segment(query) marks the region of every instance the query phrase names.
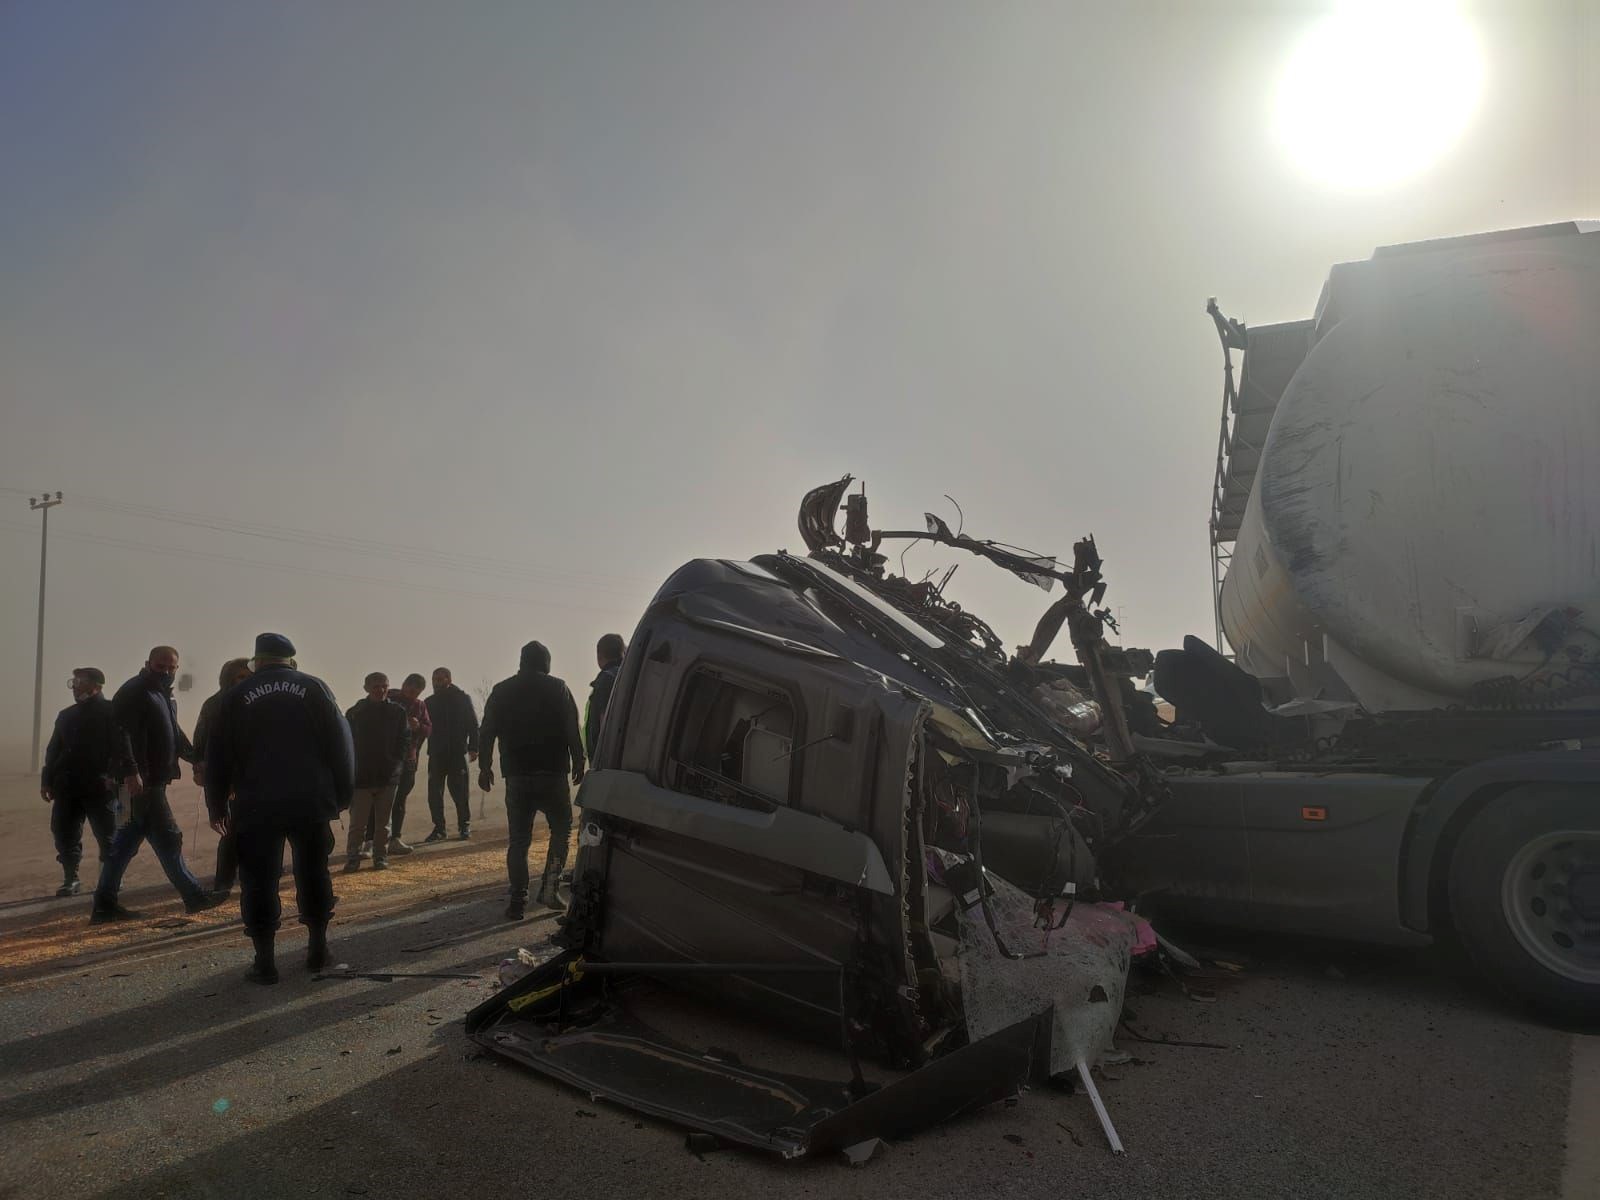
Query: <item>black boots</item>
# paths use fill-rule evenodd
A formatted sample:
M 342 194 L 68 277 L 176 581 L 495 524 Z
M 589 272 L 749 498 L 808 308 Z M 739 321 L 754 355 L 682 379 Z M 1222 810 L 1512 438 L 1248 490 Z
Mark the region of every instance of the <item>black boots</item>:
M 329 963 L 329 954 L 326 937 L 326 924 L 320 925 L 308 925 L 309 936 L 306 963 L 307 968 L 312 971 L 322 971 Z
M 64 871 L 64 881 L 54 894 L 58 897 L 71 897 L 79 894 L 81 890 L 81 883 L 75 868 Z
M 510 899 L 505 914 L 506 919 L 512 921 L 519 921 L 525 918 L 525 899 L 521 896 Z
M 245 977 L 247 981 L 265 985 L 276 984 L 279 980 L 274 954 L 274 936 L 270 934 L 253 936 L 255 955 L 252 965 Z
M 265 985 L 279 983 L 279 975 L 275 961 L 275 938 L 273 934 L 252 936 L 255 953 L 254 961 L 245 978 L 249 981 Z M 311 971 L 322 971 L 330 961 L 326 937 L 326 925 L 307 925 L 309 935 L 306 965 Z
M 101 903 L 97 898 L 90 915 L 90 924 L 98 924 L 142 919 L 142 913 L 128 909 L 115 902 L 106 905 Z

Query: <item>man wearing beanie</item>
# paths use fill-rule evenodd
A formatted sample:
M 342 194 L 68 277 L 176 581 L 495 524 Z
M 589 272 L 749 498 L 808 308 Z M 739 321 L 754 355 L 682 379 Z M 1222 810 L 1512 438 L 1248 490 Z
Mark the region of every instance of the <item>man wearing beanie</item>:
M 508 919 L 519 920 L 524 916 L 529 884 L 528 859 L 535 813 L 544 813 L 549 826 L 550 839 L 537 901 L 550 908 L 561 907 L 556 889 L 567 857 L 572 814 L 568 779 L 575 786 L 583 777 L 586 761 L 575 702 L 565 682 L 549 674 L 550 652 L 534 640 L 522 648 L 519 673 L 495 685 L 487 701 L 479 734 L 481 749 L 480 787 L 487 792 L 493 785 L 493 752 L 497 739 L 501 747 L 501 766 L 505 777 L 509 835 L 507 858 L 509 888 Z
M 291 848 L 300 921 L 309 929 L 307 968 L 320 971 L 328 962 L 326 931 L 335 904 L 328 864 L 334 841 L 329 824 L 351 804 L 355 761 L 349 728 L 330 690 L 320 679 L 296 670 L 294 645 L 283 635 L 263 632 L 255 641 L 254 673 L 227 693 L 220 705 L 210 739 L 204 777 L 206 801 L 214 830 L 236 836 L 243 923 L 253 942 L 256 957 L 246 978 L 265 985 L 278 982 L 273 946 L 280 919 L 278 884 L 286 841 Z
M 78 871 L 82 856 L 82 833 L 85 820 L 89 821 L 102 863 L 107 859 L 116 825 L 112 804 L 116 782 L 124 775 L 122 742 L 113 719 L 111 702 L 103 696 L 104 674 L 96 668 L 82 667 L 74 670 L 70 683 L 74 704 L 58 715 L 46 753 L 41 779 L 41 796 L 52 805 L 51 828 L 64 878 L 57 897 L 76 896 L 81 889 Z

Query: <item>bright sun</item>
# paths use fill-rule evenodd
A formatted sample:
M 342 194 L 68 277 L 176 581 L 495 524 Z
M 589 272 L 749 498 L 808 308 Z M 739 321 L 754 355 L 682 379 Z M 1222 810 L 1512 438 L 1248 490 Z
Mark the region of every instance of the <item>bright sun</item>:
M 1320 181 L 1351 191 L 1374 191 L 1419 173 L 1443 156 L 1467 127 L 1477 107 L 1484 83 L 1483 55 L 1476 32 L 1454 5 L 1440 2 L 1378 1 L 1347 4 L 1312 27 L 1293 51 L 1279 86 L 1276 114 L 1277 137 L 1300 168 Z

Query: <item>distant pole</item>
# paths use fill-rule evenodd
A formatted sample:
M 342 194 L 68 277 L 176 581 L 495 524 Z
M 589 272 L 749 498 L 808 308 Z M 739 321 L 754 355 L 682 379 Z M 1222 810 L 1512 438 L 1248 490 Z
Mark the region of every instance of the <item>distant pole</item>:
M 33 732 L 30 774 L 38 774 L 40 767 L 40 745 L 42 714 L 42 688 L 46 586 L 46 566 L 48 539 L 48 510 L 62 503 L 62 493 L 58 491 L 52 497 L 48 492 L 37 499 L 29 498 L 30 510 L 42 512 L 40 571 L 36 651 L 36 665 L 33 710 Z

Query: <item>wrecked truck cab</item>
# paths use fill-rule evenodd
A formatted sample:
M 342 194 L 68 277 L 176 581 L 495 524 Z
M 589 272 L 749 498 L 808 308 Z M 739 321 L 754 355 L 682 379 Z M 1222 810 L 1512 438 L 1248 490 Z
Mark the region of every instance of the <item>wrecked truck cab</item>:
M 686 564 L 661 587 L 637 629 L 613 696 L 594 764 L 582 787 L 572 902 L 556 939 L 563 952 L 472 1012 L 467 1028 L 483 1046 L 578 1088 L 732 1141 L 794 1157 L 898 1133 L 1016 1093 L 1030 1081 L 1086 1070 L 1111 1045 L 1138 931 L 1131 917 L 1090 904 L 1097 882 L 1095 843 L 1126 822 L 1131 785 L 1032 705 L 975 670 L 970 648 L 891 605 L 852 576 L 848 562 L 774 554 L 747 562 L 705 559 Z M 667 985 L 844 1051 L 852 1065 L 848 1081 L 801 1080 L 686 1047 L 650 1024 L 643 982 Z M 878 1089 L 862 1079 L 863 1058 L 904 1074 Z

